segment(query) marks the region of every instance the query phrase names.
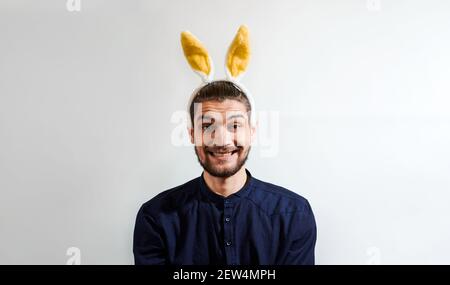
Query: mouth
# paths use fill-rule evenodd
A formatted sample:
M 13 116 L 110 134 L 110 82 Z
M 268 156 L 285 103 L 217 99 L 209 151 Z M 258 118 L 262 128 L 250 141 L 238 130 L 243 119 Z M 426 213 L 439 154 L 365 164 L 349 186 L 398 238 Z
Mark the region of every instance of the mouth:
M 222 152 L 224 151 L 217 152 L 207 151 L 207 153 L 211 156 L 215 157 L 216 158 L 223 159 L 227 159 L 231 157 L 235 154 L 238 153 L 239 149 L 235 149 L 237 150 Z

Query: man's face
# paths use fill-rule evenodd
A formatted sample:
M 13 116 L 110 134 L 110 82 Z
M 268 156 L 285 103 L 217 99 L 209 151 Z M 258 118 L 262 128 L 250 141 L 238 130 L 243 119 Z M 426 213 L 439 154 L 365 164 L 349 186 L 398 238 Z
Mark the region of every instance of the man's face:
M 195 149 L 198 159 L 204 170 L 213 176 L 220 177 L 228 177 L 233 175 L 239 171 L 245 163 L 250 150 L 255 131 L 255 128 L 250 126 L 249 119 L 249 115 L 244 104 L 238 101 L 229 99 L 222 101 L 207 101 L 200 103 L 195 103 L 194 108 L 194 127 L 190 130 L 191 140 L 195 145 Z

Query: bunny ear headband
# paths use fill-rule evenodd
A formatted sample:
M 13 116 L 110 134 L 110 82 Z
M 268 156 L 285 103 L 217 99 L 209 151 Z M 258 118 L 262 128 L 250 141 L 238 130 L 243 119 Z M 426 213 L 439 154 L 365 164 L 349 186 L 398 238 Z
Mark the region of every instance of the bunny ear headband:
M 225 60 L 226 81 L 232 82 L 236 86 L 246 95 L 251 107 L 250 122 L 252 127 L 256 125 L 254 102 L 253 97 L 239 81 L 246 71 L 250 58 L 249 34 L 247 26 L 241 25 L 228 50 Z M 187 106 L 189 114 L 190 105 L 201 88 L 214 81 L 224 81 L 223 79 L 219 80 L 213 80 L 214 70 L 213 63 L 206 48 L 204 46 L 195 36 L 188 31 L 181 32 L 181 42 L 184 54 L 186 59 L 193 71 L 201 77 L 202 83 L 199 87 L 195 89 L 190 98 Z M 188 121 L 189 126 L 192 127 L 190 118 Z

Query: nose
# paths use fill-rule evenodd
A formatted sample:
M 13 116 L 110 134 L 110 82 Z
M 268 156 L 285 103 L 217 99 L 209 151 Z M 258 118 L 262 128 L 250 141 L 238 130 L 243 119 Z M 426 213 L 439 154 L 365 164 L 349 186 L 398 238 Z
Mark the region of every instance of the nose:
M 220 126 L 214 130 L 213 139 L 213 144 L 216 146 L 226 146 L 231 145 L 233 144 L 232 137 L 227 128 L 223 126 Z

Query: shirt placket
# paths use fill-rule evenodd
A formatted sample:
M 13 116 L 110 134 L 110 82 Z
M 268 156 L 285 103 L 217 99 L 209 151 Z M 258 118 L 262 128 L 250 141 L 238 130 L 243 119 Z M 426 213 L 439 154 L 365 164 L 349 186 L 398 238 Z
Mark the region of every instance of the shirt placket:
M 234 239 L 234 230 L 235 224 L 234 226 L 235 221 L 233 218 L 233 214 L 235 205 L 235 201 L 228 199 L 224 199 L 224 218 L 223 222 L 224 226 L 224 235 L 225 251 L 227 262 L 227 264 L 232 265 L 237 265 L 236 254 L 236 246 L 235 248 L 236 243 Z

